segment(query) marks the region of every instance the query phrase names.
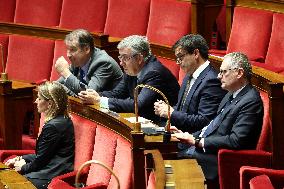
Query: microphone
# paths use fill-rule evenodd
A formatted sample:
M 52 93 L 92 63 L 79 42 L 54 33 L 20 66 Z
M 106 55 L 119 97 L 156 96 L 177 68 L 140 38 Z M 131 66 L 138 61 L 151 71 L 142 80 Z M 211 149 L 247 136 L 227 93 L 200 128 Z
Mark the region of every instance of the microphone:
M 170 105 L 167 98 L 161 91 L 154 87 L 149 85 L 140 84 L 136 86 L 134 90 L 134 104 L 136 120 L 134 130 L 134 132 L 141 132 L 141 125 L 138 121 L 138 89 L 141 88 L 147 88 L 156 92 L 160 94 L 164 99 L 164 100 L 168 106 L 168 118 L 165 130 L 167 131 L 163 134 L 163 141 L 165 142 L 169 142 L 171 138 L 170 127 Z
M 8 80 L 8 76 L 6 72 L 5 74 L 5 69 L 4 58 L 3 47 L 1 43 L 0 46 L 0 51 L 1 55 L 2 67 L 3 70 L 1 74 L 1 80 L 3 81 L 7 81 Z

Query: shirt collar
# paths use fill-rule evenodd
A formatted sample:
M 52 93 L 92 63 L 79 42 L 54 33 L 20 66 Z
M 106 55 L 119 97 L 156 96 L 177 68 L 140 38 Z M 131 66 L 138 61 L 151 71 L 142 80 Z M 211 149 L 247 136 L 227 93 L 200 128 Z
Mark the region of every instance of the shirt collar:
M 238 95 L 243 88 L 245 88 L 246 85 L 243 86 L 243 87 L 233 92 L 233 99 Z
M 197 70 L 194 70 L 196 71 L 192 74 L 192 78 L 197 79 L 199 75 L 200 75 L 203 70 L 205 70 L 206 67 L 209 66 L 209 62 L 210 63 L 207 59 L 207 61 L 203 63 L 203 64 L 199 66 Z

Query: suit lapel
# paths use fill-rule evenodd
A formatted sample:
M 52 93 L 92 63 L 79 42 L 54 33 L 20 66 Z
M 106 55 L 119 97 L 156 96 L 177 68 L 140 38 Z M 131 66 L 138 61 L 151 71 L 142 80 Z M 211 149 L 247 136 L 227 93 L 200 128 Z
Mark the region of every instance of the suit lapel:
M 216 123 L 217 125 L 212 131 L 209 135 L 215 131 L 220 125 L 226 117 L 226 115 L 230 112 L 232 108 L 234 108 L 241 99 L 243 95 L 244 95 L 251 89 L 251 85 L 246 85 L 248 86 L 244 86 L 246 87 L 242 89 L 232 101 L 231 104 L 224 109 L 218 123 Z M 226 103 L 229 99 L 229 98 L 232 94 L 233 93 L 228 93 L 224 99 L 221 103 L 218 110 L 218 115 L 223 108 Z
M 211 69 L 210 66 L 207 66 L 200 74 L 195 81 L 190 90 L 187 96 L 184 104 L 183 109 L 187 109 L 189 105 L 191 100 L 192 100 L 192 97 L 195 92 L 200 84 L 201 84 L 202 81 L 210 70 Z
M 178 97 L 178 101 L 177 106 L 179 110 L 180 107 L 182 102 L 182 98 L 186 87 L 186 84 L 189 78 L 189 77 L 188 73 L 185 78 L 183 80 L 182 87 L 181 85 L 180 91 Z

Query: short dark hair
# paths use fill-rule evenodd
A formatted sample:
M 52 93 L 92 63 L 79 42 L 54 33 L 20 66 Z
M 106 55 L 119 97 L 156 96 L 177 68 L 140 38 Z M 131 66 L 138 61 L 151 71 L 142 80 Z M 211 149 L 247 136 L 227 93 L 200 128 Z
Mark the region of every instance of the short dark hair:
M 197 34 L 188 34 L 179 39 L 173 46 L 173 50 L 175 50 L 179 47 L 180 47 L 185 50 L 189 53 L 192 54 L 196 48 L 197 50 L 198 48 L 200 55 L 201 53 L 202 58 L 206 59 L 207 61 L 208 57 L 208 52 L 209 48 L 206 41 L 201 35 Z
M 89 47 L 91 52 L 95 51 L 94 50 L 94 39 L 91 33 L 86 30 L 82 29 L 77 29 L 66 35 L 64 42 L 65 40 L 65 43 L 73 41 L 77 41 L 81 50 L 84 47 L 88 46 Z

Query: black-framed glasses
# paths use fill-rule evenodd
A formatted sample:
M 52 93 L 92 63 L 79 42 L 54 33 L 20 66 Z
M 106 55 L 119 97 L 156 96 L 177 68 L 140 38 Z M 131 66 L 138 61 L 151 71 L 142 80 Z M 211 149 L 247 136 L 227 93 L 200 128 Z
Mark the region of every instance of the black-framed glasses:
M 220 68 L 219 75 L 224 75 L 229 71 L 239 69 L 237 68 L 230 68 L 228 69 L 223 69 L 225 70 L 221 69 Z
M 125 55 L 119 55 L 118 58 L 121 62 L 123 61 L 125 61 L 123 62 L 128 61 L 133 58 L 137 55 L 139 54 L 133 54 L 129 56 L 130 55 L 123 54 Z
M 184 58 L 188 53 L 185 53 L 176 57 L 176 62 L 181 63 L 182 62 Z

